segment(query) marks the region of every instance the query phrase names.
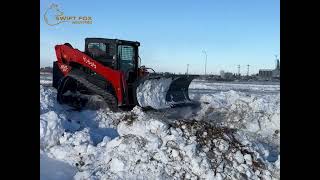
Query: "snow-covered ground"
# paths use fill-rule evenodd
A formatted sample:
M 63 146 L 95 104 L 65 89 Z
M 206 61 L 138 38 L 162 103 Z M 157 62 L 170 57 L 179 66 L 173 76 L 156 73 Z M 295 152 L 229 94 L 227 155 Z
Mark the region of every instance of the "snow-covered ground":
M 51 85 L 52 81 L 52 75 L 53 74 L 49 73 L 40 72 L 40 84 L 45 85 Z
M 199 93 L 203 94 L 214 93 L 223 91 L 224 92 L 231 90 L 242 92 L 247 92 L 251 94 L 275 94 L 279 93 L 280 89 L 280 87 L 279 83 L 277 83 L 261 84 L 261 82 L 249 83 L 224 82 L 208 82 L 196 80 L 190 84 L 190 92 L 199 94 Z
M 50 75 L 41 75 L 40 76 L 40 149 L 41 179 L 280 179 L 280 85 L 264 85 L 225 83 L 192 82 L 190 86 L 190 96 L 193 100 L 200 101 L 200 107 L 196 108 L 187 107 L 155 111 L 143 111 L 139 106 L 128 112 L 111 112 L 106 109 L 101 109 L 96 111 L 86 110 L 78 112 L 65 105 L 61 105 L 56 102 L 56 90 L 50 86 L 51 82 Z

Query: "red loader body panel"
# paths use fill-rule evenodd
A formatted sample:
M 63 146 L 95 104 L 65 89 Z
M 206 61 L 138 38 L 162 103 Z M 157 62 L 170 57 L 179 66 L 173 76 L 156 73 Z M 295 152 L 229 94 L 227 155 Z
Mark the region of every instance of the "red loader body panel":
M 115 91 L 117 98 L 118 102 L 118 106 L 122 105 L 124 101 L 124 95 L 127 91 L 127 85 L 125 79 L 124 73 L 120 71 L 117 71 L 103 65 L 81 51 L 78 50 L 73 48 L 66 45 L 56 45 L 55 47 L 56 55 L 58 62 L 59 69 L 62 71 L 65 76 L 69 73 L 72 68 L 69 64 L 70 62 L 74 62 L 79 64 L 90 69 L 94 72 L 102 76 L 108 81 L 111 83 Z M 129 99 L 125 98 L 125 104 L 127 104 Z

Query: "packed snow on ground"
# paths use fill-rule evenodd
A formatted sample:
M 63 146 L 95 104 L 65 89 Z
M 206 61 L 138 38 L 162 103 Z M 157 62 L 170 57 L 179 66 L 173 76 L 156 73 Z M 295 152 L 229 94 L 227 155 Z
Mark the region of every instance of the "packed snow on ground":
M 216 92 L 221 92 L 221 91 L 225 92 L 230 90 L 241 91 L 239 92 L 259 93 L 278 93 L 280 89 L 280 87 L 279 83 L 260 84 L 256 83 L 255 84 L 251 83 L 223 82 L 208 82 L 196 80 L 190 84 L 189 89 L 190 87 L 190 92 L 201 92 L 205 93 Z
M 131 111 L 112 112 L 107 109 L 74 111 L 70 107 L 56 103 L 56 90 L 51 87 L 40 85 L 40 147 L 41 179 L 280 179 L 280 98 L 279 93 L 269 94 L 253 94 L 232 90 L 224 92 L 202 94 L 196 93 L 190 94 L 191 99 L 200 101 L 200 107 L 194 108 L 187 107 L 157 111 L 143 111 L 138 105 Z
M 40 175 L 40 179 L 51 180 L 67 180 L 72 179 L 75 174 L 77 173 L 77 169 L 74 167 L 70 165 L 65 162 L 57 160 L 50 158 L 45 154 L 41 151 L 40 152 L 40 170 L 41 168 Z
M 40 72 L 40 84 L 45 85 L 51 85 L 52 83 L 52 73 L 42 72 Z

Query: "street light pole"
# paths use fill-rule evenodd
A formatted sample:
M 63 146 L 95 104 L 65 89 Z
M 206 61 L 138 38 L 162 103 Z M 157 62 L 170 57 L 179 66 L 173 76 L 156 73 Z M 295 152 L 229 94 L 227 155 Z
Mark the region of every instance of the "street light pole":
M 186 74 L 188 75 L 188 72 L 189 64 L 187 64 L 187 70 Z
M 204 53 L 206 57 L 205 60 L 205 75 L 206 77 L 206 73 L 207 59 L 207 54 L 205 50 L 201 51 Z

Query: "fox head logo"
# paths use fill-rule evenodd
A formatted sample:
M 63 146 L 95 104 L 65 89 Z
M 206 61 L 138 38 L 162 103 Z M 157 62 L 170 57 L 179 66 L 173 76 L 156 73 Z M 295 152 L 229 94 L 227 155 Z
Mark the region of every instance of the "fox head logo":
M 53 3 L 45 12 L 44 17 L 45 22 L 49 25 L 52 26 L 65 22 L 66 21 L 60 21 L 59 18 L 60 17 L 64 15 L 64 13 L 63 12 L 59 10 L 58 5 Z

